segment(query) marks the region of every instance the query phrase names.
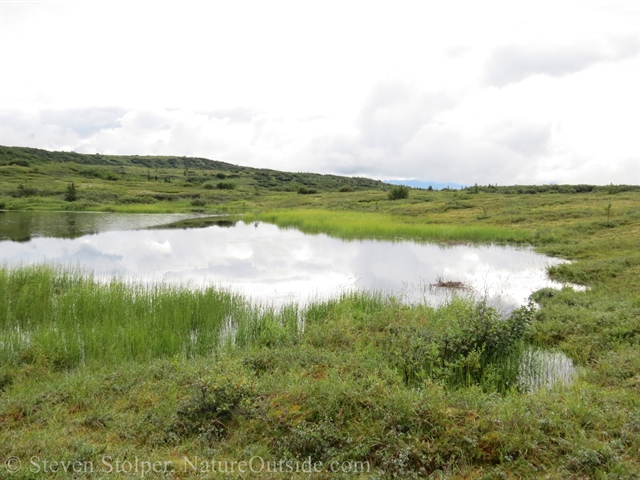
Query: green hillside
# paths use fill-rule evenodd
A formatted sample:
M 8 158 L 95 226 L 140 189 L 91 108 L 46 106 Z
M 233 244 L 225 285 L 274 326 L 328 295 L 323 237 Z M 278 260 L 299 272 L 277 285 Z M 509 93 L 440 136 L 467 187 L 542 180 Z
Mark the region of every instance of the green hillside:
M 3 173 L 12 172 L 5 167 L 18 167 L 36 169 L 56 165 L 56 173 L 66 172 L 88 178 L 95 178 L 107 180 L 129 180 L 137 176 L 142 179 L 181 182 L 200 184 L 217 179 L 231 179 L 240 185 L 257 187 L 278 191 L 295 191 L 302 187 L 325 191 L 335 191 L 348 188 L 355 190 L 382 190 L 389 187 L 380 181 L 359 177 L 349 177 L 311 173 L 298 173 L 245 167 L 210 159 L 172 156 L 156 156 L 83 154 L 72 152 L 55 152 L 33 148 L 0 146 L 0 167 Z

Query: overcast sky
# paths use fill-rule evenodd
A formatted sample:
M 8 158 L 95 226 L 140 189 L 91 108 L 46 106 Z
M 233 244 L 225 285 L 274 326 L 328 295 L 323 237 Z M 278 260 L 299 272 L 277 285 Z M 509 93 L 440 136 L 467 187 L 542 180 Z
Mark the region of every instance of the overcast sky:
M 640 109 L 639 2 L 489 1 L 234 1 L 198 2 L 2 2 L 0 48 L 2 124 L 0 144 L 88 153 L 199 156 L 242 165 L 285 170 L 470 184 L 640 183 Z

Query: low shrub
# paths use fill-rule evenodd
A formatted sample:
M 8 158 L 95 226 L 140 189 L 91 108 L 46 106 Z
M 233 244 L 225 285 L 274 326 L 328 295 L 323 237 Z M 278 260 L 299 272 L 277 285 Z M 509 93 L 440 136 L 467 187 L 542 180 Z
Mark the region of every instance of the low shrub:
M 156 199 L 149 195 L 127 195 L 119 198 L 117 203 L 124 204 L 139 204 L 156 203 Z
M 70 202 L 76 201 L 78 197 L 76 188 L 74 183 L 73 182 L 69 184 L 68 184 L 67 188 L 65 192 L 65 201 Z
M 19 160 L 13 160 L 8 163 L 8 165 L 13 165 L 25 167 L 29 167 L 30 165 L 28 161 L 21 159 L 17 159 Z
M 405 186 L 401 185 L 399 185 L 392 188 L 388 195 L 389 200 L 394 200 L 405 199 L 409 197 L 409 188 Z
M 202 207 L 206 206 L 207 202 L 204 199 L 198 198 L 191 200 L 191 205 L 195 207 Z
M 15 198 L 36 196 L 40 193 L 37 188 L 27 186 L 21 182 L 18 187 L 16 191 L 10 193 L 11 196 Z
M 533 308 L 526 307 L 516 310 L 507 318 L 502 318 L 496 310 L 482 303 L 474 304 L 466 301 L 458 300 L 440 308 L 436 313 L 436 317 L 424 326 L 417 322 L 388 325 L 382 350 L 402 375 L 406 385 L 416 385 L 428 378 L 456 387 L 480 385 L 490 390 L 502 391 L 516 386 L 517 372 L 517 357 L 525 333 L 533 318 Z
M 220 441 L 225 435 L 235 417 L 247 415 L 252 409 L 254 385 L 241 376 L 233 380 L 225 376 L 213 377 L 201 379 L 192 385 L 193 391 L 191 398 L 177 409 L 172 427 L 169 430 L 170 436 L 184 437 L 195 436 L 206 443 L 212 443 Z

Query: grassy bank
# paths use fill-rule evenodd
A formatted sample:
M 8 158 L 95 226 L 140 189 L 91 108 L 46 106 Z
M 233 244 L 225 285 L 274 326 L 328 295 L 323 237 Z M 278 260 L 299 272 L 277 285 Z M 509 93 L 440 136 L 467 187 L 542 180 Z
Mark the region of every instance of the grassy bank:
M 115 366 L 128 361 L 144 362 L 160 358 L 191 358 L 221 355 L 232 349 L 247 349 L 254 347 L 295 346 L 308 340 L 309 332 L 332 317 L 339 317 L 340 327 L 352 331 L 354 347 L 374 351 L 376 345 L 385 345 L 384 354 L 407 384 L 419 383 L 426 378 L 442 380 L 453 386 L 469 383 L 486 386 L 490 390 L 505 391 L 515 386 L 511 362 L 512 354 L 519 354 L 524 335 L 531 321 L 532 312 L 525 307 L 502 320 L 494 309 L 464 299 L 456 299 L 438 309 L 425 306 L 403 306 L 394 298 L 366 292 L 343 293 L 337 300 L 316 301 L 305 307 L 290 304 L 278 308 L 250 303 L 241 296 L 214 287 L 198 290 L 162 284 L 144 285 L 114 280 L 105 284 L 71 270 L 37 265 L 12 269 L 0 268 L 0 346 L 0 361 L 9 369 L 30 365 L 39 365 L 58 371 L 109 365 Z M 489 385 L 484 377 L 485 370 L 496 376 L 495 385 Z M 401 350 L 408 345 L 415 345 L 415 351 L 409 356 Z M 332 342 L 325 338 L 323 348 L 330 348 Z
M 315 302 L 301 309 L 292 305 L 279 311 L 256 309 L 237 296 L 213 289 L 197 292 L 174 287 L 144 287 L 119 283 L 101 284 L 75 273 L 40 266 L 0 271 L 2 390 L 0 398 L 1 452 L 22 459 L 24 468 L 16 478 L 41 478 L 44 460 L 75 462 L 95 469 L 88 477 L 111 478 L 115 462 L 142 460 L 167 462 L 174 478 L 204 477 L 202 460 L 247 461 L 256 456 L 266 461 L 301 462 L 310 457 L 328 469 L 340 464 L 363 469 L 357 474 L 342 472 L 342 478 L 422 478 L 427 475 L 490 478 L 512 475 L 534 478 L 544 475 L 578 478 L 593 475 L 629 478 L 637 467 L 639 397 L 631 390 L 603 389 L 582 376 L 570 388 L 560 384 L 528 393 L 519 388 L 517 358 L 533 339 L 534 312 L 523 308 L 505 320 L 485 306 L 458 299 L 436 310 L 427 306 L 405 306 L 391 299 L 365 293 L 349 293 L 336 300 Z M 241 477 L 291 478 L 293 472 L 285 471 L 237 474 Z
M 423 241 L 460 242 L 460 241 L 483 242 L 502 242 L 521 243 L 529 240 L 532 235 L 527 230 L 483 225 L 428 224 L 421 222 L 410 222 L 389 214 L 378 214 L 370 212 L 335 212 L 324 210 L 283 210 L 281 211 L 268 211 L 260 213 L 248 213 L 242 217 L 247 223 L 258 220 L 273 223 L 286 228 L 295 228 L 310 234 L 326 233 L 343 238 L 376 238 L 389 240 L 400 239 L 410 239 Z

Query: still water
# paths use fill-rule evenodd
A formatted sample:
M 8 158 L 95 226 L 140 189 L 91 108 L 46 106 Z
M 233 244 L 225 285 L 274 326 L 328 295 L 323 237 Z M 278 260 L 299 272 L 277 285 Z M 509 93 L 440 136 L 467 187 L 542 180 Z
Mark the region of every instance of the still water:
M 234 222 L 220 218 L 168 214 L 164 215 L 60 212 L 0 212 L 0 263 L 8 266 L 43 262 L 77 267 L 92 272 L 101 280 L 116 277 L 139 282 L 187 283 L 193 287 L 214 284 L 240 292 L 258 302 L 276 304 L 294 301 L 303 304 L 313 298 L 335 296 L 348 289 L 367 289 L 392 294 L 406 302 L 427 301 L 437 305 L 453 292 L 487 299 L 491 304 L 507 309 L 523 304 L 532 292 L 543 287 L 563 287 L 547 278 L 546 268 L 563 261 L 543 256 L 527 248 L 469 245 L 443 246 L 402 241 L 357 240 L 347 241 L 323 235 L 308 235 L 293 229 L 281 229 L 271 224 Z M 456 289 L 433 287 L 438 282 L 460 282 L 466 288 Z

